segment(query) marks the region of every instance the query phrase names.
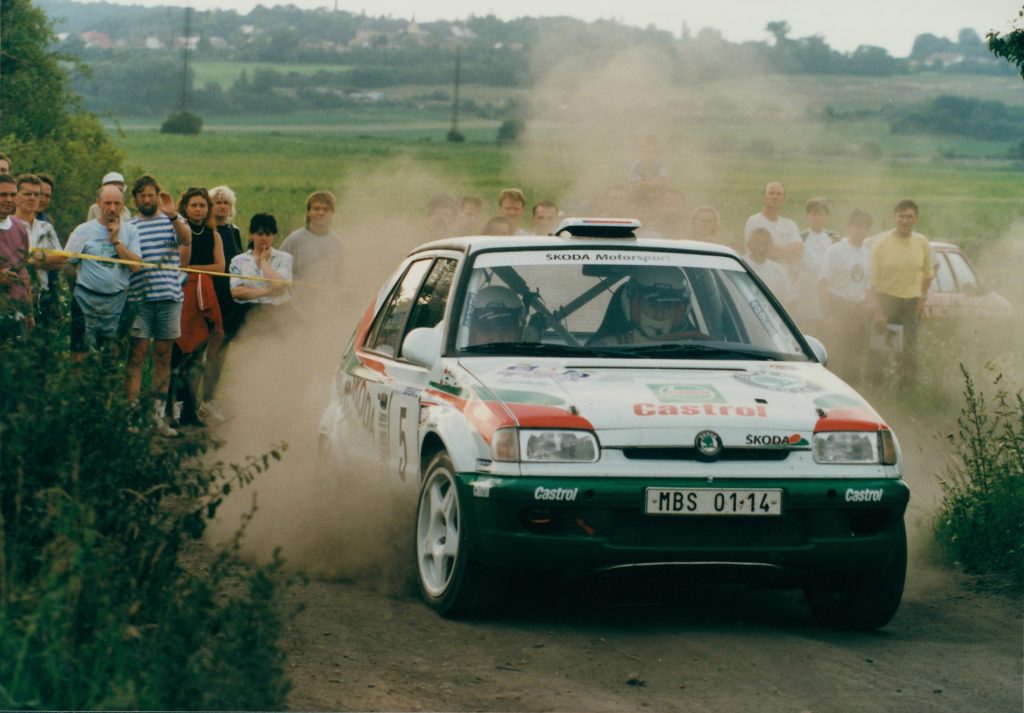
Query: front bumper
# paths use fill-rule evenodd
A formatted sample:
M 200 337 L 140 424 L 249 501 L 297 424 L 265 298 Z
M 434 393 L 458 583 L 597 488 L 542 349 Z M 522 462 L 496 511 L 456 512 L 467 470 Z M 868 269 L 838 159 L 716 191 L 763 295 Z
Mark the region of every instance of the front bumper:
M 468 546 L 473 557 L 490 565 L 519 568 L 584 572 L 631 564 L 668 563 L 726 563 L 768 565 L 796 572 L 845 571 L 868 568 L 885 558 L 894 546 L 910 491 L 900 479 L 718 479 L 709 484 L 707 479 L 561 478 L 505 477 L 465 473 L 457 477 Z M 645 488 L 782 488 L 782 514 L 778 516 L 648 515 L 644 513 Z M 873 494 L 868 500 L 857 496 L 866 491 Z

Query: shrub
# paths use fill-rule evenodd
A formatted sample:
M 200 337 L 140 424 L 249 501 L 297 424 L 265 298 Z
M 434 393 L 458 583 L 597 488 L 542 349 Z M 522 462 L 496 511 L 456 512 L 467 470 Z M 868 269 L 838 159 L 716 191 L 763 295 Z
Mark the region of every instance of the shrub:
M 131 406 L 123 396 L 123 369 L 111 354 L 93 354 L 82 364 L 71 363 L 61 331 L 38 328 L 30 340 L 0 342 L 0 546 L 0 708 L 105 709 L 282 709 L 289 685 L 283 675 L 283 655 L 276 645 L 283 623 L 277 608 L 276 563 L 262 568 L 242 564 L 235 549 L 220 553 L 206 569 L 184 567 L 179 556 L 189 542 L 199 537 L 225 495 L 248 482 L 281 455 L 281 448 L 241 465 L 204 465 L 202 459 L 212 444 L 204 435 L 169 441 L 154 435 L 150 402 Z
M 160 130 L 161 133 L 195 135 L 201 132 L 203 121 L 201 117 L 193 113 L 186 111 L 177 111 L 170 114 L 161 125 Z
M 1024 390 L 1011 394 L 1001 387 L 996 391 L 994 408 L 989 406 L 965 367 L 961 366 L 964 382 L 964 404 L 959 415 L 957 432 L 948 436 L 958 452 L 958 462 L 941 482 L 946 496 L 936 524 L 936 535 L 941 548 L 949 560 L 957 563 L 970 573 L 998 573 L 1008 575 L 1018 585 L 1024 584 Z M 998 387 L 1001 376 L 994 381 Z
M 516 143 L 520 140 L 525 129 L 525 125 L 523 121 L 519 119 L 508 119 L 501 124 L 497 132 L 496 139 L 499 143 Z

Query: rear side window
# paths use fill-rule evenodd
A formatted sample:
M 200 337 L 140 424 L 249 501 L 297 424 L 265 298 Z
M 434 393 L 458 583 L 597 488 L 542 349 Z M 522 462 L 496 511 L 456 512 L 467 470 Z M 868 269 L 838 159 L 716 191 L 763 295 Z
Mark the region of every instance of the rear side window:
M 979 284 L 978 278 L 964 256 L 960 253 L 956 252 L 949 252 L 947 256 L 960 290 L 968 292 L 977 291 Z
M 414 299 L 432 260 L 424 259 L 412 263 L 390 296 L 387 303 L 377 318 L 366 341 L 366 347 L 371 350 L 392 357 L 396 355 L 408 316 L 414 305 Z
M 935 275 L 933 283 L 931 287 L 934 291 L 942 293 L 955 291 L 955 285 L 946 257 L 945 251 L 937 251 L 933 253 L 933 264 Z
M 431 269 L 413 306 L 410 318 L 405 333 L 417 328 L 431 328 L 437 325 L 443 318 L 453 280 L 458 263 L 455 259 L 437 259 Z

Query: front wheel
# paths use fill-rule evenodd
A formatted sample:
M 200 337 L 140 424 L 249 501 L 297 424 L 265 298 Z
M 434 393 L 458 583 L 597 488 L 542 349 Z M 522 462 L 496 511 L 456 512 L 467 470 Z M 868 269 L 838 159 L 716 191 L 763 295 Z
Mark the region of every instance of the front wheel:
M 480 565 L 471 559 L 467 550 L 465 522 L 455 478 L 454 468 L 448 455 L 442 451 L 429 463 L 420 493 L 417 511 L 415 537 L 418 580 L 423 599 L 442 616 L 453 618 L 465 617 L 474 609 L 479 595 Z
M 899 607 L 904 587 L 907 561 L 907 543 L 905 526 L 901 517 L 893 547 L 888 556 L 876 569 L 840 574 L 815 576 L 806 583 L 804 589 L 806 599 L 813 615 L 822 622 L 857 630 L 870 630 L 882 627 L 890 621 Z

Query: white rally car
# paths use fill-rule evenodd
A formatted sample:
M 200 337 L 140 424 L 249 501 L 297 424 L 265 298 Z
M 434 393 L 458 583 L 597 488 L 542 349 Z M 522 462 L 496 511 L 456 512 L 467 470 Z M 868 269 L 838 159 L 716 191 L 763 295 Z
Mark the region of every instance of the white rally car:
M 906 568 L 904 513 L 908 500 L 897 441 L 885 422 L 855 391 L 826 369 L 821 344 L 803 336 L 752 271 L 729 249 L 709 244 L 634 238 L 637 221 L 575 219 L 564 222 L 557 237 L 456 237 L 420 246 L 403 261 L 363 317 L 337 371 L 332 398 L 321 420 L 321 456 L 329 472 L 366 473 L 404 483 L 419 505 L 409 530 L 415 533 L 418 579 L 424 600 L 446 617 L 470 613 L 502 571 L 528 569 L 583 573 L 634 565 L 711 563 L 776 572 L 803 586 L 813 612 L 823 620 L 861 629 L 884 626 L 899 608 Z

